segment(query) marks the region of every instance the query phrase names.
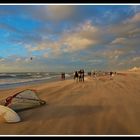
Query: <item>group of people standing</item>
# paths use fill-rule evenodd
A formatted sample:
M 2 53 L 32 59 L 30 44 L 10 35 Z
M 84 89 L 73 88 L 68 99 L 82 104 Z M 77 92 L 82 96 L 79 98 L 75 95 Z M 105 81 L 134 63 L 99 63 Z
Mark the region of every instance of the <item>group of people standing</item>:
M 88 72 L 87 74 L 88 76 L 93 77 L 93 79 L 99 80 L 98 79 L 97 77 L 104 76 L 105 76 L 109 75 L 110 79 L 113 79 L 113 74 L 116 74 L 118 73 L 114 72 L 114 73 L 111 71 L 112 72 L 107 72 L 95 71 L 91 71 L 93 72 Z M 84 80 L 85 74 L 84 69 L 80 69 L 79 71 L 75 71 L 73 77 L 74 75 L 74 80 L 77 82 L 84 82 Z M 64 80 L 65 80 L 65 74 L 63 71 L 61 74 L 61 79 Z
M 116 72 L 111 72 L 113 71 L 107 72 L 98 72 L 92 71 L 94 72 L 89 72 L 88 74 L 89 76 L 93 76 L 94 77 L 92 78 L 97 80 L 97 75 L 98 77 L 101 76 L 108 76 L 109 74 L 109 78 L 112 79 L 113 78 L 113 74 L 116 74 Z
M 80 69 L 82 70 L 76 71 L 74 73 L 74 81 L 75 79 L 77 83 L 79 81 L 80 82 L 84 82 L 84 69 Z

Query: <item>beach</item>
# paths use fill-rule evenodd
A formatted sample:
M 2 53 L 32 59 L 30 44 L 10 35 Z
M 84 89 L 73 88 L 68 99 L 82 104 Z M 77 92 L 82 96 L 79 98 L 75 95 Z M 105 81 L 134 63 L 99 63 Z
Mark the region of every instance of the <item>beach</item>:
M 77 82 L 72 79 L 60 81 L 56 81 L 49 83 L 42 83 L 34 85 L 25 86 L 21 86 L 13 89 L 4 89 L 0 90 L 0 99 L 3 99 L 10 95 L 14 94 L 25 89 L 33 89 L 38 91 L 38 95 L 41 99 L 46 101 L 46 105 L 40 107 L 19 112 L 18 113 L 22 120 L 21 122 L 12 124 L 4 123 L 0 123 L 0 135 L 139 135 L 140 133 L 140 84 L 140 72 L 128 72 L 123 75 L 115 75 L 111 81 L 108 77 L 101 77 L 97 80 L 90 77 L 85 77 L 85 82 Z

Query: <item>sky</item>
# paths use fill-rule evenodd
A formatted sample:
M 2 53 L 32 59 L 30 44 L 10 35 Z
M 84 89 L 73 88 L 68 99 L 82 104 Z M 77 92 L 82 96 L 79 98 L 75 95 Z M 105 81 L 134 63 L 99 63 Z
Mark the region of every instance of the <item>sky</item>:
M 140 5 L 0 5 L 0 72 L 46 72 L 50 71 L 55 72 L 61 72 L 65 71 L 69 72 L 80 69 L 84 69 L 88 71 L 93 70 L 124 70 L 129 69 L 135 66 L 138 67 L 140 66 L 140 18 Z

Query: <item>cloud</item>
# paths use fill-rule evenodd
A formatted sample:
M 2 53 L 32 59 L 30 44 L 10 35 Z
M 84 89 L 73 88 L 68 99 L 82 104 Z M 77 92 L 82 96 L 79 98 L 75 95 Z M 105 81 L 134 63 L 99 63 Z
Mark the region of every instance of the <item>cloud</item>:
M 36 44 L 36 46 L 35 47 L 29 46 L 31 47 L 28 47 L 30 51 L 34 51 L 45 50 L 51 52 L 57 56 L 63 53 L 70 53 L 83 50 L 95 45 L 97 45 L 101 41 L 100 37 L 101 33 L 101 30 L 94 26 L 92 24 L 89 20 L 78 26 L 67 31 L 65 31 L 61 34 L 59 39 L 55 41 L 49 41 L 51 40 L 44 41 L 40 43 Z
M 131 60 L 134 62 L 139 61 L 140 63 L 140 57 L 138 56 L 136 57 L 135 57 Z
M 5 59 L 4 58 L 0 58 L 0 63 L 3 62 L 5 62 Z
M 93 64 L 96 63 L 94 64 L 98 64 L 102 62 L 102 60 L 100 59 L 89 59 L 91 60 L 86 61 L 91 63 Z
M 14 60 L 15 62 L 16 63 L 22 64 L 31 62 L 30 58 L 22 57 L 18 57 Z
M 129 31 L 128 34 L 130 34 L 130 37 L 136 37 L 140 35 L 140 29 L 138 28 L 134 28 L 134 29 Z
M 117 38 L 111 42 L 111 45 L 122 45 L 122 47 L 124 47 L 128 49 L 128 50 L 133 49 L 131 50 L 136 49 L 138 49 L 140 42 L 139 37 L 132 37 L 134 38 L 130 37 L 128 38 Z
M 106 50 L 106 51 L 102 53 L 102 55 L 110 60 L 114 60 L 113 61 L 118 59 L 119 57 L 125 53 L 123 50 L 115 49 L 111 49 L 113 50 Z
M 123 44 L 126 40 L 126 38 L 117 38 L 110 43 L 112 44 Z
M 75 6 L 71 5 L 50 5 L 48 6 L 47 7 L 47 11 L 48 15 L 47 13 L 49 19 L 54 20 L 60 20 L 67 19 L 74 15 L 76 8 Z
M 124 38 L 128 37 L 132 37 L 136 34 L 139 34 L 140 32 L 139 33 L 140 23 L 139 25 L 140 21 L 140 12 L 138 13 L 137 13 L 130 17 L 124 20 L 120 21 L 120 22 L 119 24 L 115 24 L 109 27 L 107 31 L 109 33 L 113 35 L 113 36 L 122 37 L 126 37 Z
M 112 34 L 112 40 L 110 42 L 110 48 L 115 48 L 120 47 L 122 48 L 124 53 L 123 54 L 124 56 L 128 56 L 135 55 L 130 53 L 134 50 L 138 51 L 139 49 L 140 39 L 139 41 L 140 35 L 140 13 L 135 13 L 134 15 L 130 17 L 126 20 L 122 20 L 120 23 L 120 24 L 113 25 L 113 26 L 107 29 L 107 34 L 111 36 Z
M 83 38 L 79 36 L 80 37 L 76 36 L 78 37 L 72 36 L 70 36 L 64 40 L 66 41 L 65 45 L 69 46 L 67 47 L 66 47 L 62 50 L 65 52 L 72 52 L 82 50 L 87 48 L 92 45 L 95 45 L 96 43 L 96 42 L 86 38 Z
M 32 60 L 29 59 L 31 58 L 16 56 L 18 55 L 13 55 L 8 57 L 4 60 L 0 59 L 0 66 L 1 64 L 0 72 L 20 72 L 35 71 L 46 71 L 47 67 L 46 63 L 41 61 L 43 60 L 34 56 L 34 59 Z M 34 60 L 35 58 L 35 62 Z
M 34 18 L 37 19 L 44 21 L 56 21 L 54 22 L 65 20 L 70 18 L 75 15 L 77 7 L 78 6 L 72 5 L 44 5 L 46 6 L 42 5 L 44 6 L 40 5 L 42 6 L 36 6 L 28 8 L 27 9 L 29 15 Z
M 126 23 L 128 22 L 129 23 L 135 23 L 140 22 L 140 13 L 136 13 L 133 17 L 127 20 Z

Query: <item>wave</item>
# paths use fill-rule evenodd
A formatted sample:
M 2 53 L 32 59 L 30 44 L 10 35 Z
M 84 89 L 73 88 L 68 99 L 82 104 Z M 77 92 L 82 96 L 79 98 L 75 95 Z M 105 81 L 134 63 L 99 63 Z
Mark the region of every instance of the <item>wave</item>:
M 14 77 L 18 76 L 15 74 L 10 74 L 9 76 Z
M 50 77 L 45 77 L 34 79 L 36 78 L 24 79 L 13 79 L 15 80 L 11 79 L 4 79 L 0 80 L 0 84 L 1 86 L 4 85 L 14 84 L 23 83 L 33 82 L 37 81 L 48 80 L 53 78 L 57 78 L 59 76 L 48 76 Z
M 34 75 L 30 77 L 34 78 L 41 78 L 43 76 L 41 75 Z
M 31 82 L 41 81 L 53 79 L 57 79 L 61 78 L 61 74 L 59 73 L 50 72 L 48 73 L 49 72 L 44 73 L 46 72 L 43 73 L 39 72 L 41 73 L 37 72 L 39 73 L 31 72 L 27 72 L 29 73 L 0 73 L 0 85 L 1 87 L 6 85 L 19 84 Z M 66 78 L 68 78 L 72 75 L 68 74 L 65 74 Z
M 0 73 L 0 76 L 5 76 L 7 74 L 5 73 Z
M 69 74 L 65 74 L 66 77 L 71 77 L 71 75 Z
M 11 74 L 0 74 L 0 79 L 3 78 L 13 78 L 17 76 L 13 74 L 9 75 Z

